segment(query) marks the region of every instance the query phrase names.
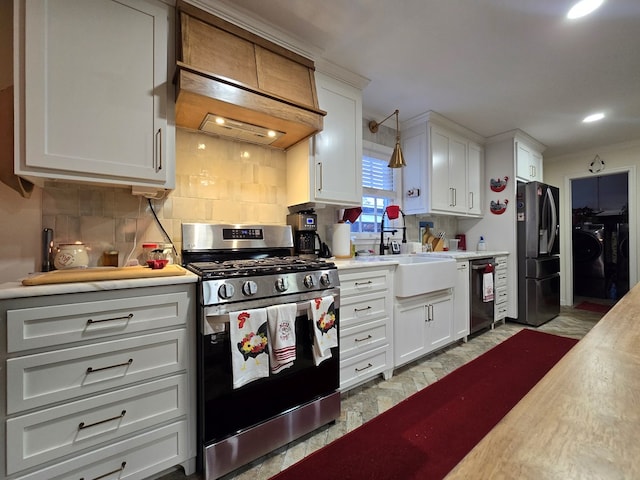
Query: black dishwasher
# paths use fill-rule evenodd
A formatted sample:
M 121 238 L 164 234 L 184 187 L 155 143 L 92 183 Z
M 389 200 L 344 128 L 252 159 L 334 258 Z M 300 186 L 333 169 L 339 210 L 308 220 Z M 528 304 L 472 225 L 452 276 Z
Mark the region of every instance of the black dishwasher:
M 494 291 L 493 287 L 495 278 L 494 274 L 495 258 L 493 257 L 481 258 L 470 260 L 470 334 L 491 326 L 494 320 Z

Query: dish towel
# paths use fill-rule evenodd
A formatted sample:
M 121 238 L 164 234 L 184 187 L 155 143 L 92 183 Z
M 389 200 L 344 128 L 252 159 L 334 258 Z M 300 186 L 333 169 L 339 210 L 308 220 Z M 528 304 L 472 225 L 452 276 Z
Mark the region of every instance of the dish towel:
M 268 357 L 267 312 L 265 308 L 233 312 L 229 313 L 233 384 L 234 389 L 242 386 L 257 379 L 269 376 Z
M 285 304 L 267 307 L 268 326 L 270 371 L 274 374 L 293 365 L 296 358 L 296 341 L 295 326 L 297 306 L 294 302 L 293 304 Z
M 333 295 L 320 298 L 316 298 L 310 301 L 310 305 L 312 325 L 314 336 L 313 352 L 315 365 L 317 366 L 323 361 L 332 357 L 330 348 L 338 346 L 338 336 Z
M 493 301 L 494 297 L 493 275 L 492 271 L 487 273 L 483 273 L 483 302 L 488 302 Z

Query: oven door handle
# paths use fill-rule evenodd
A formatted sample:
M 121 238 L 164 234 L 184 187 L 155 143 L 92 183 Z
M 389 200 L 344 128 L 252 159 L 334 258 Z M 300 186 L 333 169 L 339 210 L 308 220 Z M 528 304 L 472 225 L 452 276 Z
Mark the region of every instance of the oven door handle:
M 207 318 L 216 319 L 212 321 L 215 323 L 226 324 L 230 323 L 230 312 L 222 313 L 217 313 L 207 314 L 207 308 L 205 308 L 205 317 Z M 296 314 L 303 312 L 309 309 L 310 305 L 308 301 L 305 301 L 301 303 L 296 303 L 297 311 L 296 309 Z M 240 309 L 233 311 L 251 310 L 249 309 Z
M 211 334 L 229 332 L 230 319 L 229 314 L 233 312 L 261 308 L 259 307 L 238 308 L 233 305 L 221 305 L 215 306 L 204 307 L 203 311 L 202 330 L 203 334 Z M 295 303 L 297 308 L 296 311 L 296 316 L 307 311 L 311 308 L 311 301 L 320 296 L 294 302 L 276 303 L 272 305 L 279 305 L 289 303 Z M 334 295 L 335 308 L 339 309 L 339 290 Z M 327 296 L 329 291 L 323 291 L 323 296 Z M 230 312 L 222 307 L 231 307 Z

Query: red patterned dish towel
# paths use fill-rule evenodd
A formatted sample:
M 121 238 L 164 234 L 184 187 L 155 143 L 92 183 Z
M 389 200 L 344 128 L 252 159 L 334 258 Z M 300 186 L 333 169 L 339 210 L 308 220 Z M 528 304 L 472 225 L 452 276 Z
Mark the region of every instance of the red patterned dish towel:
M 338 346 L 338 336 L 333 295 L 320 298 L 316 298 L 310 301 L 311 318 L 314 334 L 314 344 L 313 346 L 314 360 L 316 366 L 326 359 L 331 358 L 331 348 Z
M 296 340 L 295 325 L 297 309 L 297 304 L 285 304 L 267 307 L 269 343 L 270 347 L 269 349 L 270 369 L 272 374 L 278 373 L 282 370 L 292 366 L 296 358 Z
M 267 311 L 264 307 L 259 309 L 252 309 L 229 313 L 233 382 L 233 387 L 238 388 L 257 379 L 269 376 L 267 321 Z

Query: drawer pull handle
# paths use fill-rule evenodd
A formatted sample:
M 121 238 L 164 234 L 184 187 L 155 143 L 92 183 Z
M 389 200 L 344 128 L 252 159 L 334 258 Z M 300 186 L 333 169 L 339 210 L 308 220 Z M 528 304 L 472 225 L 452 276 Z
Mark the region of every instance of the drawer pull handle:
M 356 338 L 355 341 L 355 342 L 359 342 L 368 340 L 372 338 L 372 335 L 368 334 L 370 335 L 367 335 L 367 337 L 359 339 L 360 338 Z
M 355 286 L 370 285 L 373 283 L 370 279 L 369 281 L 363 282 L 355 282 Z
M 112 321 L 123 320 L 130 320 L 133 316 L 133 314 L 128 314 L 130 315 L 119 317 L 110 318 L 99 320 L 88 319 L 87 322 L 88 326 L 90 324 L 106 322 Z
M 86 374 L 88 374 L 104 370 L 120 367 L 125 366 L 129 366 L 133 363 L 133 359 L 130 358 L 127 362 L 122 363 L 98 368 L 88 367 L 86 371 Z
M 370 306 L 368 306 L 364 308 L 354 308 L 354 312 L 358 312 L 370 310 L 372 307 Z
M 81 422 L 78 427 L 78 430 L 80 430 L 95 426 L 106 423 L 111 421 L 118 420 L 124 417 L 126 413 L 126 410 L 122 410 L 121 414 L 107 419 L 103 420 L 90 424 L 85 424 L 85 422 Z
M 121 467 L 117 469 L 94 478 L 91 480 L 99 480 L 107 477 L 117 473 L 123 471 L 126 465 L 126 462 L 122 462 Z M 78 480 L 85 480 L 83 476 Z
M 355 370 L 356 372 L 360 372 L 370 368 L 374 366 L 370 363 L 368 363 L 368 365 L 364 367 L 360 368 L 357 368 L 356 366 Z

